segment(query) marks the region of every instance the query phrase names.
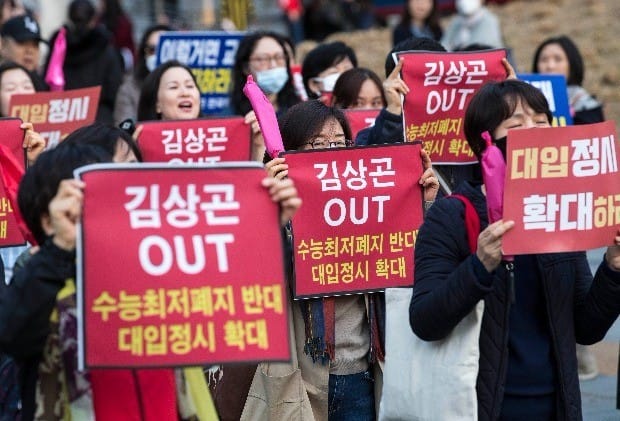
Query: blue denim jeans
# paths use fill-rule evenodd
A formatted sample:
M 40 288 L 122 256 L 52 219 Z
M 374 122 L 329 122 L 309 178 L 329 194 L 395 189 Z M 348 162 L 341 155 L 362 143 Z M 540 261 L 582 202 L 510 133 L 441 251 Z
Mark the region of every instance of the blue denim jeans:
M 329 375 L 328 416 L 329 421 L 373 421 L 377 418 L 375 412 L 374 379 L 371 370 L 351 375 Z

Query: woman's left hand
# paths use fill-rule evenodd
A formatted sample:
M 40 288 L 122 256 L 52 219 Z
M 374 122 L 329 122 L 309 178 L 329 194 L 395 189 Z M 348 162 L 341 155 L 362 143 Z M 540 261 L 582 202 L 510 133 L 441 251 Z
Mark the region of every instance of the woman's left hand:
M 46 144 L 45 140 L 38 132 L 34 131 L 32 123 L 28 122 L 23 122 L 20 127 L 21 129 L 25 130 L 24 138 L 22 146 L 26 151 L 28 166 L 32 165 L 36 160 L 40 154 L 45 150 Z
M 614 240 L 615 245 L 607 247 L 607 252 L 605 256 L 607 264 L 612 270 L 616 271 L 620 271 L 620 229 L 617 233 Z
M 290 179 L 279 180 L 272 177 L 267 177 L 262 180 L 262 185 L 269 190 L 272 201 L 279 203 L 281 208 L 280 215 L 280 221 L 282 226 L 286 225 L 292 218 L 302 204 L 301 198 L 299 198 L 297 190 L 294 185 L 293 181 Z
M 434 201 L 439 190 L 439 182 L 432 168 L 432 163 L 430 158 L 427 152 L 421 148 L 420 153 L 422 159 L 423 167 L 424 171 L 419 181 L 419 184 L 422 185 L 424 193 L 423 197 L 425 202 L 432 202 Z
M 256 116 L 255 112 L 253 110 L 244 115 L 244 122 L 251 127 L 252 156 L 252 160 L 260 162 L 263 162 L 263 158 L 266 150 L 264 139 L 259 123 Z

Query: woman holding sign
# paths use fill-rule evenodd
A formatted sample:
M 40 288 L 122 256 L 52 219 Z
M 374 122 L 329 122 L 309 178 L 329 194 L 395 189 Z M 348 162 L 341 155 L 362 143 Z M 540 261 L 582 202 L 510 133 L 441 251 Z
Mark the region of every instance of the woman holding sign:
M 567 90 L 571 115 L 575 124 L 590 124 L 604 121 L 603 105 L 582 86 L 585 70 L 583 59 L 579 49 L 569 37 L 563 35 L 561 36 L 548 38 L 537 47 L 533 61 L 533 73 L 559 74 L 565 77 L 567 85 Z M 579 367 L 579 380 L 587 380 L 595 378 L 598 374 L 597 362 L 593 353 L 588 347 L 577 344 L 577 355 Z
M 0 65 L 0 117 L 10 117 L 10 103 L 13 95 L 26 95 L 35 93 L 35 86 L 31 74 L 21 65 L 11 62 L 5 62 Z M 20 126 L 25 132 L 22 146 L 25 150 L 28 165 L 32 165 L 40 154 L 44 149 L 46 145 L 45 139 L 38 133 L 34 131 L 33 123 L 25 122 Z M 26 248 L 18 245 L 17 247 L 7 247 L 0 249 L 0 253 L 4 264 L 4 275 L 7 282 L 11 279 L 14 265 L 17 258 L 21 252 Z
M 502 236 L 514 226 L 514 221 L 498 220 L 490 224 L 487 211 L 488 177 L 487 184 L 464 182 L 455 191 L 471 202 L 479 219 L 481 231 L 471 253 L 465 225 L 478 218 L 467 211 L 462 202 L 448 197 L 437 201 L 428 213 L 418 235 L 415 251 L 415 279 L 410 307 L 410 324 L 415 334 L 424 341 L 434 341 L 437 346 L 452 339 L 451 333 L 473 310 L 482 299 L 484 304 L 479 341 L 479 363 L 475 385 L 478 418 L 482 420 L 500 419 L 573 420 L 581 419 L 580 394 L 574 343 L 590 344 L 601 340 L 620 312 L 620 233 L 614 238 L 593 280 L 584 252 L 520 255 L 509 261 L 502 253 Z M 539 90 L 520 80 L 488 83 L 475 95 L 466 111 L 464 124 L 467 141 L 479 160 L 488 153 L 484 136 L 487 131 L 505 158 L 506 136 L 509 130 L 538 127 L 550 127 L 551 115 L 546 99 Z
M 311 403 L 314 419 L 345 420 L 376 420 L 376 404 L 380 396 L 380 390 L 375 390 L 375 385 L 382 384 L 376 376 L 380 376 L 379 362 L 383 360 L 383 345 L 380 333 L 384 324 L 385 305 L 382 293 L 375 293 L 310 299 L 294 302 L 292 308 L 298 367 L 290 367 L 291 372 L 300 368 L 304 387 Z M 353 144 L 350 140 L 351 132 L 347 119 L 340 109 L 324 105 L 320 100 L 311 100 L 292 107 L 281 120 L 281 130 L 284 148 L 288 150 L 311 150 L 346 147 Z M 430 166 L 430 161 L 426 153 L 422 152 L 425 171 L 420 180 L 426 201 L 433 201 L 439 186 Z M 270 175 L 281 178 L 287 173 L 288 166 L 283 158 L 276 158 L 265 165 Z M 259 368 L 268 373 L 274 366 L 262 364 Z M 294 275 L 289 271 L 289 279 Z

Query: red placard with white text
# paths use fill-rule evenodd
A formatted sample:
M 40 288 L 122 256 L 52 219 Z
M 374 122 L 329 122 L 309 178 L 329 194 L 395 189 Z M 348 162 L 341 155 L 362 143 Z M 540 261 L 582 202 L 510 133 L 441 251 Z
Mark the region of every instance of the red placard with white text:
M 504 220 L 515 220 L 515 225 L 503 238 L 503 251 L 507 255 L 577 251 L 612 245 L 620 225 L 620 175 L 618 171 L 618 158 L 620 154 L 620 145 L 613 120 L 602 123 L 552 128 L 539 128 L 508 131 L 507 147 L 508 163 L 504 196 Z
M 19 95 L 13 95 L 10 100 L 9 115 L 13 117 L 20 117 L 23 121 L 32 123 L 35 129 L 46 141 L 48 148 L 54 147 L 69 134 L 79 128 L 93 123 L 96 119 L 101 87 L 100 86 L 72 90 L 51 92 L 41 92 L 33 94 Z
M 422 192 L 418 182 L 422 172 L 419 143 L 331 149 L 283 153 L 289 168 L 288 175 L 295 183 L 303 204 L 292 220 L 295 275 L 294 293 L 296 298 L 301 298 L 378 291 L 388 287 L 411 286 L 413 282 L 413 250 L 418 229 L 422 221 Z
M 290 358 L 282 243 L 278 204 L 273 202 L 261 182 L 266 173 L 259 163 L 233 163 L 212 165 L 130 164 L 100 164 L 79 168 L 75 174 L 85 182 L 83 215 L 78 242 L 78 270 L 80 363 L 87 367 L 135 367 L 174 366 L 253 361 L 284 361 Z
M 371 127 L 374 125 L 376 118 L 381 110 L 372 110 L 350 109 L 342 109 L 349 123 L 352 133 L 352 140 L 354 141 L 360 131 L 366 128 Z M 387 141 L 384 143 L 388 143 Z
M 228 161 L 241 161 L 250 160 L 251 150 L 251 134 L 249 126 L 244 123 L 243 117 L 230 117 L 226 118 L 162 121 L 154 121 L 142 122 L 143 128 L 139 136 L 138 141 L 145 162 L 196 163 L 210 163 Z
M 474 94 L 488 81 L 504 80 L 507 75 L 501 60 L 506 57 L 505 50 L 490 50 L 480 52 L 448 53 L 415 51 L 396 53 L 397 59 L 403 58 L 404 62 L 400 76 L 410 89 L 410 94 L 404 96 L 403 105 L 404 129 L 404 139 L 407 141 L 422 140 L 434 164 L 460 164 L 473 163 L 477 161 L 464 136 L 463 125 L 465 111 Z
M 9 199 L 4 183 L 4 179 L 11 180 L 18 176 L 15 174 L 3 174 L 0 178 L 0 247 L 14 246 L 27 244 L 18 227 L 14 212 L 13 205 Z M 0 145 L 3 155 L 11 155 L 11 162 L 15 164 L 15 170 L 23 173 L 25 169 L 25 155 L 23 147 L 24 131 L 20 127 L 22 121 L 17 118 L 2 118 L 0 121 Z M 12 168 L 5 168 L 0 164 L 0 171 L 11 171 Z

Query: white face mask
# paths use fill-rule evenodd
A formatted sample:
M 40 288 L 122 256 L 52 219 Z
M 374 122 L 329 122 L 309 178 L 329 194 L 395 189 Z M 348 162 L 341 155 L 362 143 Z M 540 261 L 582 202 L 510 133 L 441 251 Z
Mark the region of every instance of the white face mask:
M 157 67 L 156 63 L 157 59 L 156 55 L 149 55 L 149 56 L 145 58 L 145 64 L 147 69 L 151 72 Z
M 481 0 L 457 0 L 455 6 L 458 13 L 466 16 L 470 16 L 481 8 L 482 4 Z
M 288 73 L 286 67 L 276 67 L 266 70 L 256 72 L 256 82 L 265 94 L 274 94 L 279 93 L 288 81 Z
M 340 73 L 335 73 L 329 75 L 322 78 L 315 78 L 315 81 L 320 82 L 321 82 L 323 87 L 322 92 L 324 93 L 328 93 L 332 92 L 336 83 L 336 82 L 340 75 Z

